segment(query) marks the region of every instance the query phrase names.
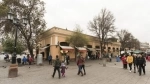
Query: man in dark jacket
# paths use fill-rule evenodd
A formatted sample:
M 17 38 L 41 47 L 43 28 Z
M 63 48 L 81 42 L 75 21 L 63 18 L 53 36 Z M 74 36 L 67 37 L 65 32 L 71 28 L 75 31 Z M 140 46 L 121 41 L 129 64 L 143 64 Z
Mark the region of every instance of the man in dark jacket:
M 66 58 L 67 65 L 69 65 L 70 57 L 71 56 L 67 55 Z
M 59 76 L 59 80 L 60 78 L 60 69 L 61 63 L 58 57 L 58 55 L 56 55 L 56 59 L 54 63 L 54 71 L 52 77 L 54 78 L 56 71 L 57 69 Z
M 52 56 L 50 55 L 48 56 L 49 66 L 51 64 L 52 66 Z
M 141 56 L 143 55 L 139 55 L 138 61 L 137 61 L 139 65 L 139 76 L 141 76 L 141 71 L 142 69 L 145 76 L 145 71 L 146 61 L 144 57 Z

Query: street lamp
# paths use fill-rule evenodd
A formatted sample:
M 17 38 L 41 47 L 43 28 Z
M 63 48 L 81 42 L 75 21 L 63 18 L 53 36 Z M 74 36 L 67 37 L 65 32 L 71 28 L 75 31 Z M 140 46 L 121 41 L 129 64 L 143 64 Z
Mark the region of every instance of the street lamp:
M 15 38 L 14 51 L 12 58 L 12 64 L 16 64 L 16 53 L 17 55 L 16 50 L 17 36 L 17 32 L 19 27 L 22 25 L 20 21 L 17 17 L 17 15 L 15 15 L 12 11 L 12 10 L 11 8 L 7 15 L 7 19 L 11 21 L 16 27 L 15 34 Z M 25 26 L 27 23 L 27 18 L 25 17 L 22 18 L 22 22 Z

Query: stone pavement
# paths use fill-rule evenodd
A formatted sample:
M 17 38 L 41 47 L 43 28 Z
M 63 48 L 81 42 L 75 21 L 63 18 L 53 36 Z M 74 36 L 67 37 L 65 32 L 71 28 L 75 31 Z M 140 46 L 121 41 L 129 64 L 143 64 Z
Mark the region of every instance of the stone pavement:
M 31 68 L 27 68 L 30 66 L 28 65 L 19 67 L 19 76 L 15 78 L 7 78 L 8 76 L 8 69 L 9 67 L 4 68 L 1 66 L 5 65 L 8 66 L 9 64 L 2 61 L 0 61 L 0 84 L 150 84 L 150 63 L 148 62 L 147 61 L 146 71 L 146 75 L 139 76 L 138 73 L 135 73 L 131 72 L 131 73 L 127 70 L 122 69 L 122 63 L 120 62 L 116 63 L 116 62 L 109 63 L 108 62 L 106 67 L 102 67 L 102 61 L 98 60 L 92 60 L 86 62 L 86 69 L 87 75 L 86 75 L 82 77 L 77 75 L 77 67 L 75 63 L 71 63 L 71 65 L 69 65 L 67 70 L 66 71 L 66 77 L 64 78 L 58 79 L 58 75 L 57 72 L 54 78 L 51 77 L 51 76 L 53 72 L 53 67 L 50 65 L 48 65 L 48 62 L 44 63 L 44 66 L 31 65 Z

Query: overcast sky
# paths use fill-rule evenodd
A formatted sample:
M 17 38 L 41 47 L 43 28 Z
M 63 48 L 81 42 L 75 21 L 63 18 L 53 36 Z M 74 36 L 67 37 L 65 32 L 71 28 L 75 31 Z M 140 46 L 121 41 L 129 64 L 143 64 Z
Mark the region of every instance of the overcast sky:
M 52 28 L 50 27 L 56 26 L 62 28 L 66 28 L 70 30 L 72 30 L 74 29 L 76 24 L 79 24 L 86 34 L 91 34 L 89 30 L 87 30 L 88 22 L 93 19 L 94 16 L 99 14 L 101 10 L 101 9 L 105 8 L 112 12 L 116 20 L 115 23 L 117 30 L 125 29 L 129 30 L 132 34 L 142 42 L 150 42 L 150 0 L 43 0 L 46 4 L 45 3 L 46 10 L 45 19 L 47 23 L 47 28 Z

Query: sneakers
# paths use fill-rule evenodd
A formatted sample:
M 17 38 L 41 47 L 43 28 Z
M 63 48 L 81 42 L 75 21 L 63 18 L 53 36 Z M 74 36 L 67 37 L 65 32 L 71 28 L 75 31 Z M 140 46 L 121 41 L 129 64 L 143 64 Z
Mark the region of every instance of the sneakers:
M 131 71 L 132 70 L 128 71 L 131 72 Z

